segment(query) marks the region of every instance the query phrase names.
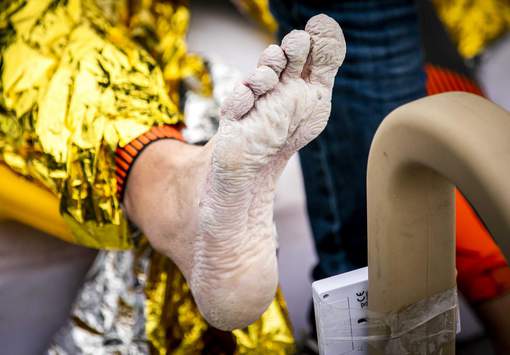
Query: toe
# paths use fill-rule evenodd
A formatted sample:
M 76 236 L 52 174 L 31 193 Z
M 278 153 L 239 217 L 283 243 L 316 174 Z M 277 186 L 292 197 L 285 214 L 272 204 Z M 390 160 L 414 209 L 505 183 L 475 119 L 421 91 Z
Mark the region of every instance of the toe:
M 246 86 L 242 84 L 238 84 L 234 89 L 230 96 L 227 97 L 223 103 L 220 110 L 220 114 L 222 119 L 228 119 L 237 120 L 241 118 L 253 107 L 255 98 L 254 93 Z
M 274 70 L 267 66 L 260 66 L 245 80 L 244 84 L 251 89 L 255 96 L 259 96 L 264 94 L 274 88 L 277 84 L 279 79 L 277 75 Z
M 279 76 L 285 67 L 287 62 L 285 55 L 281 47 L 274 44 L 272 44 L 265 49 L 262 53 L 258 62 L 258 66 L 266 66 L 270 68 Z
M 311 54 L 307 69 L 310 81 L 320 83 L 329 87 L 333 85 L 334 78 L 345 57 L 346 49 L 345 40 L 341 29 L 338 23 L 328 16 L 322 14 L 313 17 L 309 20 L 305 28 L 306 32 L 311 36 Z
M 293 30 L 283 38 L 281 46 L 287 58 L 287 65 L 282 74 L 282 76 L 293 78 L 300 77 L 308 56 L 310 48 L 310 36 L 307 32 L 300 30 Z

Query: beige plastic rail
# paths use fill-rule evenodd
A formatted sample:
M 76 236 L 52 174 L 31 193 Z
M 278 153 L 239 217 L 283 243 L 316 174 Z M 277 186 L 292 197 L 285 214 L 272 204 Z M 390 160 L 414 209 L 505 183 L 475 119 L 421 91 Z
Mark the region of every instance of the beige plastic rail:
M 487 100 L 474 95 L 455 92 L 428 97 L 405 105 L 391 113 L 380 126 L 373 141 L 369 157 L 367 181 L 368 211 L 369 310 L 384 314 L 396 312 L 409 305 L 455 286 L 455 234 L 454 185 L 458 187 L 478 212 L 505 255 L 510 259 L 510 114 Z M 438 354 L 449 355 L 455 353 L 454 342 L 448 342 L 439 349 L 427 350 L 426 354 Z

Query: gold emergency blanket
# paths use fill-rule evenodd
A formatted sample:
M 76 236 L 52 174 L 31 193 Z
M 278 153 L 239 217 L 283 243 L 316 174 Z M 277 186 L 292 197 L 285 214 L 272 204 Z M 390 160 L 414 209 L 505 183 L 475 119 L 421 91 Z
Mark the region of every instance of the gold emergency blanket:
M 270 12 L 268 4 L 268 0 L 231 0 L 241 12 L 247 14 L 256 21 L 257 21 L 259 25 L 267 31 L 271 33 L 276 32 L 278 26 L 276 21 Z
M 15 171 L 36 181 L 55 193 L 60 199 L 60 212 L 70 227 L 78 244 L 99 248 L 125 249 L 131 245 L 128 228 L 116 195 L 115 169 L 113 158 L 116 145 L 124 145 L 156 124 L 175 123 L 181 120 L 176 103 L 170 100 L 160 70 L 151 56 L 122 34 L 122 29 L 112 26 L 100 15 L 101 11 L 89 1 L 23 0 L 2 2 L 0 23 L 2 60 L 0 135 L 0 152 L 2 160 Z
M 177 267 L 167 258 L 155 253 L 143 239 L 135 250 L 123 251 L 101 251 L 90 271 L 71 313 L 70 321 L 58 332 L 49 351 L 49 355 L 104 354 L 200 354 L 261 354 L 292 354 L 294 350 L 294 342 L 286 314 L 285 304 L 279 290 L 274 301 L 258 321 L 244 329 L 226 332 L 210 327 L 199 314 L 188 287 Z
M 181 94 L 191 90 L 200 95 L 209 95 L 213 87 L 207 66 L 201 58 L 186 51 L 185 37 L 190 15 L 185 1 L 118 0 L 2 0 L 0 4 L 0 72 L 0 162 L 19 174 L 54 193 L 60 199 L 60 213 L 70 228 L 76 244 L 103 249 L 131 249 L 126 251 L 101 251 L 75 304 L 70 321 L 57 335 L 49 352 L 53 354 L 97 353 L 144 354 L 149 353 L 170 354 L 284 354 L 293 352 L 294 344 L 283 300 L 279 294 L 261 319 L 246 329 L 223 333 L 208 326 L 198 312 L 183 277 L 171 261 L 155 252 L 125 219 L 116 194 L 114 151 L 154 125 L 182 122 Z M 260 7 L 247 5 L 248 10 Z
M 456 44 L 459 51 L 462 56 L 468 59 L 480 54 L 486 47 L 491 42 L 510 30 L 510 0 L 433 0 L 439 16 L 446 27 L 452 39 Z

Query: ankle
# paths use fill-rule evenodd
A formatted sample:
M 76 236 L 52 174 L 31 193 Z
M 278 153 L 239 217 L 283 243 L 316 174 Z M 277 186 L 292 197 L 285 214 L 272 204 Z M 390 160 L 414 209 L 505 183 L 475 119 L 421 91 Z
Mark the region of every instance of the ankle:
M 128 216 L 144 233 L 155 248 L 167 255 L 179 240 L 193 233 L 198 206 L 199 191 L 203 185 L 211 154 L 208 147 L 193 146 L 174 140 L 160 140 L 147 147 L 141 154 L 131 169 L 126 188 L 124 199 L 124 206 Z

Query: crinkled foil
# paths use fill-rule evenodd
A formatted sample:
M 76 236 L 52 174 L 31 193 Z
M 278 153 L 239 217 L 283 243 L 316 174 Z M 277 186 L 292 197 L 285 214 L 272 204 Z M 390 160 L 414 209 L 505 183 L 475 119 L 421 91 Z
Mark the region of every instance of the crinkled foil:
M 133 0 L 128 2 L 130 11 L 129 17 L 126 23 L 132 38 L 145 48 L 156 59 L 162 70 L 165 82 L 173 102 L 179 102 L 179 96 L 184 89 L 191 89 L 205 96 L 211 95 L 212 83 L 206 66 L 202 58 L 187 51 L 186 37 L 190 16 L 188 1 L 184 0 L 167 1 L 163 0 Z M 189 86 L 183 87 L 183 78 Z
M 275 299 L 259 320 L 246 328 L 229 332 L 220 331 L 208 325 L 199 313 L 189 289 L 181 273 L 171 260 L 156 252 L 143 240 L 136 250 L 122 251 L 101 251 L 98 256 L 74 305 L 69 322 L 58 332 L 47 354 L 53 355 L 93 354 L 95 355 L 118 354 L 294 354 L 294 342 L 285 304 L 280 290 Z
M 433 0 L 439 16 L 446 27 L 451 37 L 456 44 L 459 51 L 462 56 L 468 59 L 475 57 L 483 51 L 488 44 L 507 32 L 510 28 L 510 1 L 506 0 Z
M 116 195 L 115 167 L 112 162 L 116 145 L 124 145 L 156 124 L 172 124 L 181 120 L 177 105 L 168 95 L 162 73 L 150 55 L 125 36 L 121 28 L 114 27 L 101 16 L 101 12 L 91 0 L 26 0 L 1 3 L 0 17 L 0 41 L 2 57 L 0 113 L 0 158 L 13 170 L 42 184 L 60 197 L 60 210 L 65 220 L 70 226 L 77 243 L 91 247 L 122 249 L 131 246 L 128 228 Z
M 131 250 L 127 251 L 100 251 L 88 274 L 85 282 L 73 307 L 70 320 L 56 335 L 47 354 L 56 355 L 92 354 L 96 355 L 117 354 L 149 354 L 150 345 L 145 334 L 144 307 L 146 299 L 144 291 L 149 265 L 151 249 L 146 245 L 139 248 L 137 253 Z
M 185 2 L 144 1 L 82 0 L 19 0 L 0 3 L 0 46 L 1 50 L 0 115 L 0 160 L 15 171 L 41 184 L 59 196 L 61 213 L 70 227 L 77 244 L 104 249 L 126 249 L 132 245 L 127 224 L 116 195 L 115 167 L 113 161 L 115 147 L 124 145 L 156 124 L 173 124 L 182 120 L 179 104 L 182 83 L 187 82 L 190 87 L 203 95 L 211 93 L 211 80 L 205 64 L 200 57 L 187 53 L 184 39 L 189 19 L 189 12 Z

